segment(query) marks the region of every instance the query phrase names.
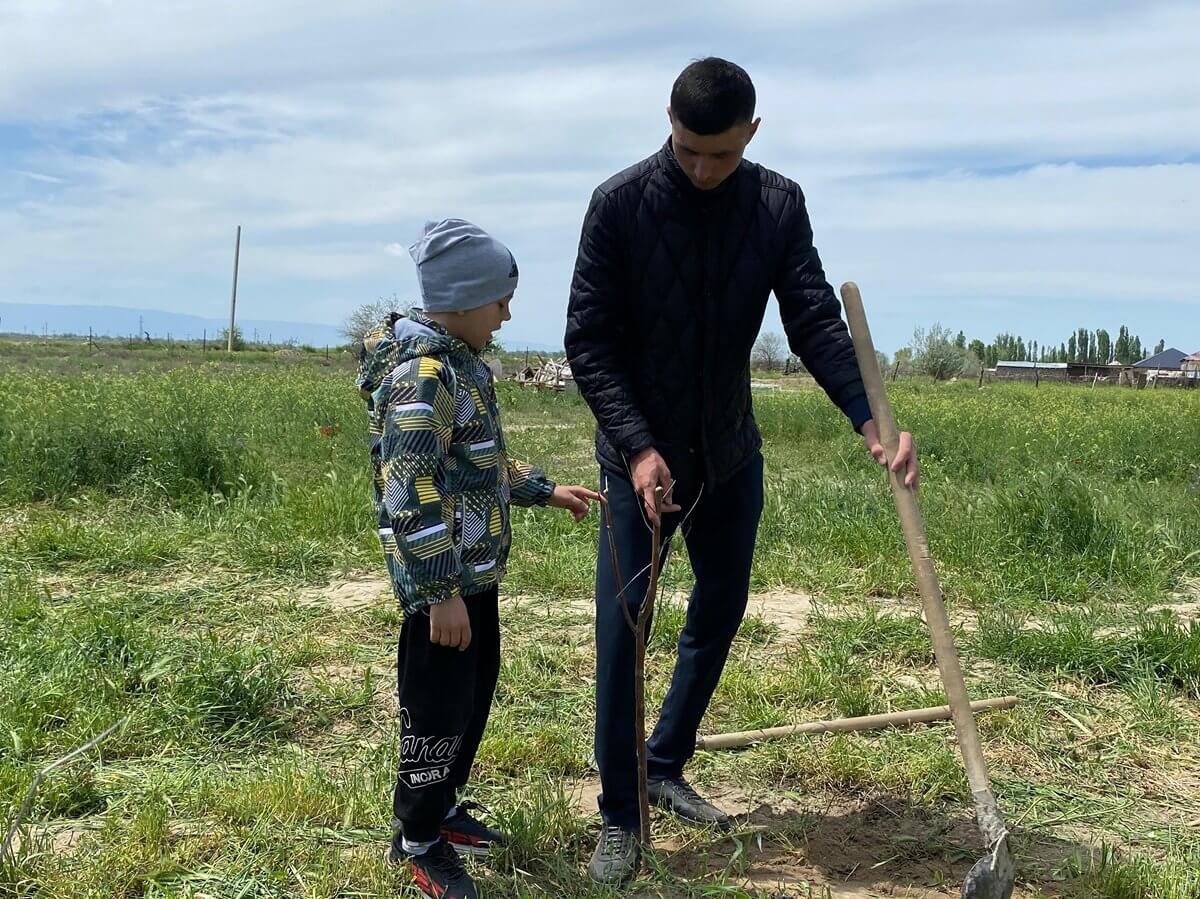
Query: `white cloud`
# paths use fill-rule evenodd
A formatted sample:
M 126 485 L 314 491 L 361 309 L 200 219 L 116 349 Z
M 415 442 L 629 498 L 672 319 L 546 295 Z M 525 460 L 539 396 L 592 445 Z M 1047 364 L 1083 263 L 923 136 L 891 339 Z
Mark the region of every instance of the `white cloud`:
M 15 173 L 35 181 L 52 184 L 60 184 L 64 183 L 64 179 L 42 173 L 17 169 Z

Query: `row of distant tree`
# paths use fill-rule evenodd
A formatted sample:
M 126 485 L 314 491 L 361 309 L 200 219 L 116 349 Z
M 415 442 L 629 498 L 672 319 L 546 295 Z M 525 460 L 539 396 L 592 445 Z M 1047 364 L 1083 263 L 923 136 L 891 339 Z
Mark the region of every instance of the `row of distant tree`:
M 902 348 L 890 359 L 883 353 L 879 353 L 881 367 L 898 369 L 902 373 L 920 373 L 939 379 L 978 373 L 981 367 L 992 368 L 1000 361 L 1016 361 L 1050 363 L 1071 362 L 1093 364 L 1132 364 L 1152 354 L 1143 345 L 1140 337 L 1131 334 L 1127 326 L 1120 326 L 1115 341 L 1106 329 L 1092 331 L 1081 327 L 1056 347 L 1008 333 L 1000 333 L 989 344 L 977 339 L 968 341 L 963 331 L 956 334 L 939 323 L 927 328 L 917 328 L 909 345 Z M 799 361 L 789 355 L 784 336 L 768 332 L 760 337 L 755 347 L 753 360 L 757 368 L 768 370 L 801 368 Z M 1156 354 L 1164 350 L 1166 341 L 1160 340 L 1152 352 Z
M 1115 341 L 1106 329 L 1091 331 L 1085 328 L 1080 328 L 1057 346 L 1040 345 L 1037 341 L 1026 342 L 1023 338 L 1006 333 L 998 335 L 992 343 L 986 345 L 977 339 L 967 343 L 961 330 L 955 339 L 955 345 L 960 349 L 967 348 L 988 367 L 994 367 L 998 361 L 1020 361 L 1052 363 L 1071 362 L 1093 364 L 1132 364 L 1152 354 L 1144 349 L 1140 336 L 1131 335 L 1127 326 L 1121 325 Z M 1153 355 L 1165 350 L 1165 340 L 1160 340 L 1154 349 Z

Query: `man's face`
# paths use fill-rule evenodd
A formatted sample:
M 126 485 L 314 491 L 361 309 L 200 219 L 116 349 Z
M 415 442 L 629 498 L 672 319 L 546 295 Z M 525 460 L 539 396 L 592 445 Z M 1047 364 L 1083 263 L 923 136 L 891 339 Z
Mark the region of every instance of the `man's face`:
M 714 189 L 722 184 L 739 166 L 747 146 L 756 133 L 760 120 L 736 125 L 721 133 L 710 135 L 699 135 L 683 126 L 668 109 L 672 132 L 672 147 L 677 161 L 695 187 L 705 191 Z

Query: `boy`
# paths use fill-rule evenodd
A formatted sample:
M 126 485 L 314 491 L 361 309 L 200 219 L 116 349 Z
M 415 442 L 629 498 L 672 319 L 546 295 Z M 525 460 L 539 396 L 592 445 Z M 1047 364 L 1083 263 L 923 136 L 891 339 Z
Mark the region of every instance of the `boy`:
M 506 838 L 472 817 L 469 804 L 455 805 L 458 791 L 464 787 L 487 720 L 500 667 L 498 593 L 510 546 L 510 504 L 563 507 L 581 522 L 598 494 L 581 486 L 556 486 L 540 470 L 508 457 L 490 370 L 478 355 L 505 321 L 518 279 L 517 265 L 509 249 L 476 226 L 457 218 L 427 223 L 410 252 L 418 269 L 423 309 L 392 317 L 364 338 L 358 382 L 370 415 L 370 441 L 379 532 L 393 586 L 405 614 L 398 647 L 398 696 L 402 747 L 392 809 L 399 828 L 387 853 L 390 863 L 409 862 L 420 891 L 434 899 L 473 899 L 478 894 L 457 853 L 483 854 Z

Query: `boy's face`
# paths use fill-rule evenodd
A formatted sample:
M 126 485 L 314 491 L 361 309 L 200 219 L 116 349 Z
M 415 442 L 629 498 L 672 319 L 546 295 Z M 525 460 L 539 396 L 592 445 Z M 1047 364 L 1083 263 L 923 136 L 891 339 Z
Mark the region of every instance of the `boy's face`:
M 453 317 L 453 328 L 448 328 L 454 335 L 477 351 L 481 351 L 488 343 L 503 324 L 511 319 L 509 308 L 514 295 L 511 294 L 497 301 L 486 304 Z
M 695 187 L 704 191 L 716 189 L 737 169 L 744 155 L 745 149 L 756 133 L 760 120 L 739 124 L 719 134 L 701 135 L 690 130 L 677 120 L 669 108 L 668 114 L 672 130 L 672 148 L 679 165 Z

